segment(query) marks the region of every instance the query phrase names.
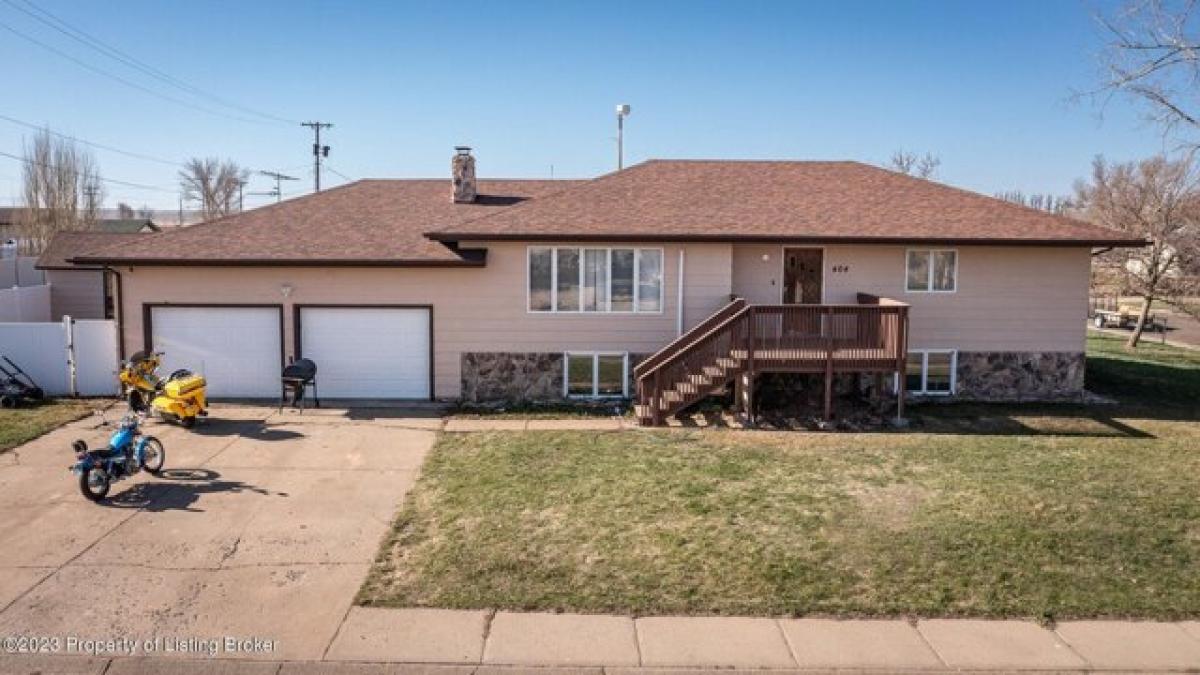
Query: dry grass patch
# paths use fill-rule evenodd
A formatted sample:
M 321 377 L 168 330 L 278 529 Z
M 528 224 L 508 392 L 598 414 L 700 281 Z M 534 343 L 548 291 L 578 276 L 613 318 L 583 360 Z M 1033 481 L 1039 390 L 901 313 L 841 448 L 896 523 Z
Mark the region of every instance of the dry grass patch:
M 44 402 L 34 406 L 15 409 L 0 409 L 0 453 L 29 441 L 61 425 L 81 418 L 99 409 L 108 405 L 110 401 L 81 400 L 77 399 L 58 399 Z
M 934 406 L 918 410 L 913 429 L 905 433 L 813 434 L 725 431 L 563 432 L 448 434 L 440 437 L 381 551 L 358 602 L 369 605 L 668 614 L 763 614 L 1178 618 L 1200 616 L 1200 409 L 1200 361 L 1168 351 L 1129 355 L 1100 342 L 1088 371 L 1089 385 L 1126 398 L 1120 407 Z

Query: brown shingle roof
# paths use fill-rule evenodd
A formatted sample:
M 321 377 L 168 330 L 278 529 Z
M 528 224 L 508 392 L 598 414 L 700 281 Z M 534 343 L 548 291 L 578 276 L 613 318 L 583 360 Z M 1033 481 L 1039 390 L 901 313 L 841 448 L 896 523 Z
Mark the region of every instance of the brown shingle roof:
M 1119 232 L 952 187 L 855 162 L 733 161 L 654 160 L 595 179 L 578 187 L 483 218 L 441 228 L 430 228 L 430 236 L 447 241 L 506 239 L 788 241 L 1041 243 L 1106 246 L 1139 243 Z
M 87 265 L 75 265 L 67 261 L 73 258 L 117 245 L 122 245 L 148 235 L 137 233 L 118 233 L 102 231 L 71 231 L 56 233 L 38 259 L 35 266 L 39 269 L 74 269 L 87 268 Z M 92 268 L 99 267 L 93 264 Z
M 452 203 L 450 180 L 363 180 L 307 196 L 175 230 L 145 235 L 136 243 L 95 251 L 76 260 L 151 264 L 336 265 L 340 264 L 435 265 L 476 264 L 472 259 L 422 235 L 425 231 L 449 227 L 574 185 L 576 181 L 518 180 L 480 180 L 478 201 L 469 205 Z

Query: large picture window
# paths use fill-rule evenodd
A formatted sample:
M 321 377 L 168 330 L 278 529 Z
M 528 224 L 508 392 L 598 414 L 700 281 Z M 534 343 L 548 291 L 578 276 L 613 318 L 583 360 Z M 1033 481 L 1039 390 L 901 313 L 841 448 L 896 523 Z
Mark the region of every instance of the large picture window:
M 906 292 L 955 292 L 957 282 L 957 251 L 950 249 L 915 249 L 907 251 L 906 262 Z
M 627 396 L 626 385 L 628 378 L 628 355 L 624 353 L 580 353 L 573 352 L 565 354 L 564 382 L 564 392 L 567 397 L 590 398 L 614 398 Z
M 663 284 L 664 270 L 662 249 L 653 248 L 529 247 L 528 252 L 528 309 L 532 312 L 586 313 L 591 312 L 621 312 L 660 313 L 663 308 Z
M 949 395 L 953 393 L 956 382 L 956 352 L 952 350 L 923 350 L 909 352 L 907 360 L 907 371 L 905 375 L 905 385 L 907 391 L 914 394 L 931 395 Z

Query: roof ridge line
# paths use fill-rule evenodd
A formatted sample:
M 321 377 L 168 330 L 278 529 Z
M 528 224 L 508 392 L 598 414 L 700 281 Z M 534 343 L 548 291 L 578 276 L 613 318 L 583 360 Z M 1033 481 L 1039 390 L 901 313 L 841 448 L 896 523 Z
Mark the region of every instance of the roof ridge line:
M 538 198 L 530 199 L 494 213 L 483 215 L 463 221 L 457 225 L 464 225 L 468 223 L 476 223 L 524 208 L 528 208 L 533 204 L 541 204 L 559 197 L 567 193 L 577 193 L 591 188 L 608 180 L 625 175 L 651 165 L 656 160 L 645 160 L 629 167 L 603 174 L 594 178 L 581 180 L 580 183 Z M 422 233 L 422 236 L 434 241 L 443 241 L 446 235 L 452 235 L 456 233 L 443 230 L 430 230 Z

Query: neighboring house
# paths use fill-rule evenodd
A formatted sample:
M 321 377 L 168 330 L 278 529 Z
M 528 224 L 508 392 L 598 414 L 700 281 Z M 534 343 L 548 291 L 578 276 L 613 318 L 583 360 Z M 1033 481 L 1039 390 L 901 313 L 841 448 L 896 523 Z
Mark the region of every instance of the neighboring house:
M 11 207 L 0 207 L 0 246 L 4 246 L 7 248 L 15 248 L 19 234 L 17 220 L 20 212 L 19 209 Z
M 143 235 L 89 231 L 57 232 L 37 261 L 36 267 L 44 273 L 45 280 L 51 287 L 51 319 L 58 322 L 65 314 L 77 319 L 100 319 L 113 318 L 115 313 L 115 277 L 105 271 L 101 264 L 74 264 L 66 262 L 77 255 L 135 239 Z
M 639 395 L 647 420 L 657 419 L 734 380 L 746 398 L 760 372 L 871 372 L 885 385 L 901 379 L 913 393 L 980 399 L 1076 398 L 1082 391 L 1089 272 L 1092 248 L 1141 244 L 1113 231 L 855 162 L 651 161 L 588 181 L 474 180 L 474 158 L 462 153 L 454 158 L 454 180 L 363 180 L 324 192 L 73 257 L 75 264 L 110 264 L 122 280 L 118 316 L 125 353 L 145 348 L 165 351 L 167 367 L 204 370 L 214 396 L 277 396 L 280 365 L 296 356 L 315 360 L 322 397 L 496 400 Z M 686 333 L 680 342 L 638 369 L 634 366 Z
M 96 223 L 93 231 L 125 234 L 158 232 L 162 229 L 151 219 L 142 217 L 135 218 L 105 217 L 108 213 L 115 214 L 116 210 L 104 209 L 100 211 L 101 218 Z M 0 212 L 0 246 L 10 242 L 15 245 L 20 236 L 19 220 L 22 214 L 26 211 L 26 207 L 1 207 Z
M 106 218 L 98 221 L 95 228 L 97 231 L 111 233 L 124 234 L 149 233 L 160 232 L 161 228 L 152 220 L 147 218 Z

